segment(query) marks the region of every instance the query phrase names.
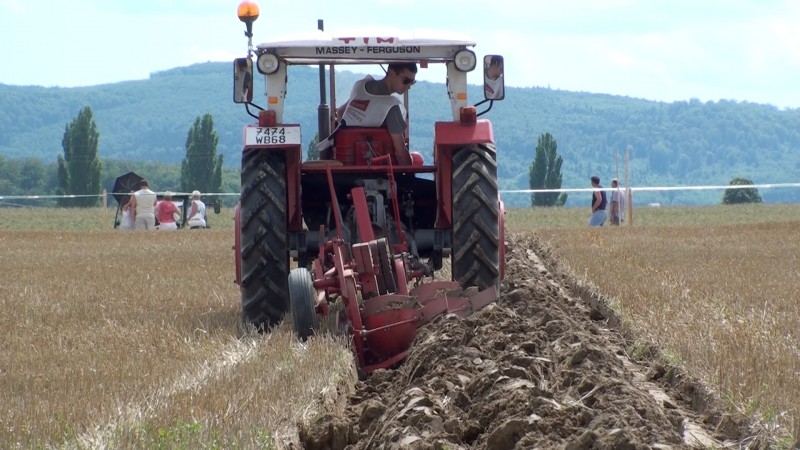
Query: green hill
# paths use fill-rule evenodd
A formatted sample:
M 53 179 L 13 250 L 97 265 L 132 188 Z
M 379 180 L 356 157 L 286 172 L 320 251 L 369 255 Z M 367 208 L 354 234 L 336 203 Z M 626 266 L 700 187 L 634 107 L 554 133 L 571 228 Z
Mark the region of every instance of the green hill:
M 667 103 L 617 96 L 553 90 L 545 88 L 507 88 L 505 101 L 495 103 L 491 111 L 484 116 L 493 122 L 498 151 L 499 175 L 502 189 L 525 189 L 538 135 L 548 131 L 554 136 L 563 159 L 564 188 L 587 188 L 589 175 L 598 174 L 605 182 L 617 173 L 615 155 L 619 154 L 619 174 L 624 178 L 623 156 L 628 145 L 631 150 L 630 180 L 633 186 L 725 184 L 733 177 L 747 177 L 757 184 L 796 182 L 800 163 L 800 109 L 783 110 L 767 105 L 727 101 L 701 103 L 696 100 Z M 106 159 L 177 163 L 185 156 L 185 140 L 195 118 L 211 112 L 219 138 L 218 150 L 232 170 L 240 163 L 241 127 L 252 120 L 241 105 L 232 104 L 232 71 L 230 63 L 204 63 L 151 74 L 150 79 L 78 88 L 19 87 L 0 84 L 0 155 L 6 159 L 38 157 L 47 165 L 63 152 L 61 142 L 65 128 L 83 106 L 91 106 L 100 135 L 100 157 Z M 443 83 L 420 82 L 411 91 L 411 147 L 430 158 L 433 134 L 431 123 L 436 120 L 449 120 L 449 105 Z M 308 143 L 316 132 L 318 97 L 318 69 L 294 66 L 290 68 L 285 121 L 302 125 L 304 142 Z M 654 201 L 670 204 L 719 203 L 721 192 L 672 191 L 658 194 L 642 194 L 641 202 L 653 195 Z M 761 192 L 765 201 L 800 201 L 800 191 L 793 189 L 774 189 Z M 339 71 L 337 75 L 337 100 L 345 100 L 353 82 L 362 75 Z M 521 194 L 507 200 L 513 205 L 529 203 L 529 195 Z M 580 194 L 572 194 L 567 205 L 583 205 Z M 474 85 L 469 98 L 481 98 L 479 88 Z M 263 82 L 255 90 L 263 90 Z

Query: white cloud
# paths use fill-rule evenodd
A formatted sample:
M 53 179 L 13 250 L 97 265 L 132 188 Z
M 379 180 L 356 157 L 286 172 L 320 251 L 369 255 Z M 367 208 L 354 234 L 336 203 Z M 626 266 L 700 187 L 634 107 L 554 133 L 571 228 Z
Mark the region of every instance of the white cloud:
M 21 0 L 0 0 L 0 10 L 4 10 L 8 11 L 12 13 L 24 13 L 24 2 Z

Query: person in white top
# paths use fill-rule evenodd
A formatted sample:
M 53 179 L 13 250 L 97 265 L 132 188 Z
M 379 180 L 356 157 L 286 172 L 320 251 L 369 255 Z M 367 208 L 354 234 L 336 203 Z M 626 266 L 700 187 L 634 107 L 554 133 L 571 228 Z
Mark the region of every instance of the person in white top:
M 618 226 L 624 221 L 624 217 L 625 201 L 624 196 L 618 185 L 618 180 L 614 178 L 611 183 L 611 187 L 612 187 L 610 204 L 611 210 L 611 225 Z
M 122 207 L 122 217 L 120 225 L 122 230 L 129 231 L 134 231 L 134 224 L 133 213 L 131 207 L 131 200 L 133 197 L 133 192 L 131 192 L 131 195 L 129 195 L 127 200 Z
M 343 126 L 374 127 L 386 126 L 391 136 L 398 165 L 412 165 L 412 159 L 405 142 L 406 118 L 406 112 L 401 98 L 395 94 L 404 95 L 416 81 L 417 67 L 415 63 L 389 63 L 386 74 L 382 80 L 375 80 L 372 76 L 368 76 L 354 84 L 349 100 L 337 109 L 337 116 L 341 121 Z
M 130 204 L 130 208 L 133 214 L 134 224 L 134 229 L 138 231 L 143 230 L 155 230 L 155 208 L 157 201 L 157 196 L 154 192 L 150 190 L 147 180 L 140 180 L 140 189 L 133 194 Z
M 207 228 L 206 215 L 206 205 L 201 200 L 201 192 L 195 189 L 192 194 L 191 208 L 187 216 L 188 218 L 187 223 L 191 229 L 200 228 Z

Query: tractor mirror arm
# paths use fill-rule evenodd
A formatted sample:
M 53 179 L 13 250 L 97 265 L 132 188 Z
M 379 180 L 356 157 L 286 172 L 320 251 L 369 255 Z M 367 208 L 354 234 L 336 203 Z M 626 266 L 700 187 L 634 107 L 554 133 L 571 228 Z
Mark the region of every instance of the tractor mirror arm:
M 487 108 L 476 115 L 478 117 L 490 111 L 493 105 L 494 100 L 490 99 L 485 99 L 473 105 L 476 107 L 481 105 L 487 102 L 489 102 L 489 104 Z

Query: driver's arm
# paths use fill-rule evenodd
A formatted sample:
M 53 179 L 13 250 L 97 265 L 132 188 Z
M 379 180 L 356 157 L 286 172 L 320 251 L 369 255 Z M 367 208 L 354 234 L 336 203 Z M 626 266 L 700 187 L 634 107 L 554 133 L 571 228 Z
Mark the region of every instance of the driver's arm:
M 394 146 L 395 155 L 397 159 L 399 165 L 411 165 L 412 163 L 411 157 L 409 152 L 405 144 L 404 134 L 390 133 L 391 138 Z
M 389 110 L 384 124 L 389 132 L 393 143 L 396 158 L 399 165 L 411 165 L 412 163 L 411 157 L 405 142 L 405 134 L 406 124 L 399 107 L 395 106 Z

